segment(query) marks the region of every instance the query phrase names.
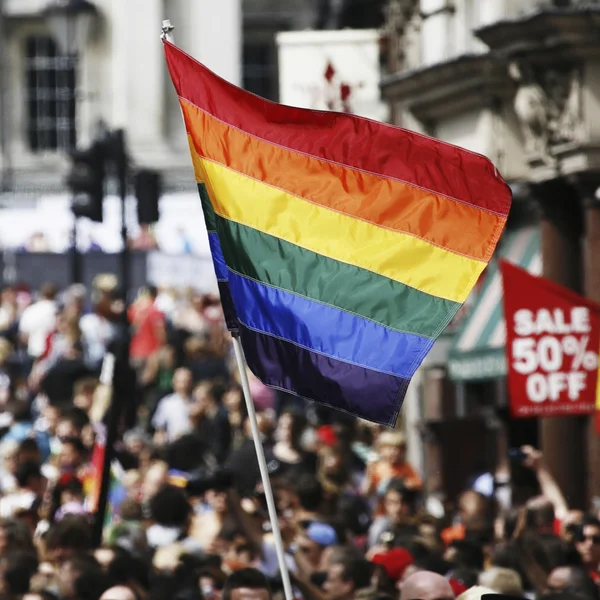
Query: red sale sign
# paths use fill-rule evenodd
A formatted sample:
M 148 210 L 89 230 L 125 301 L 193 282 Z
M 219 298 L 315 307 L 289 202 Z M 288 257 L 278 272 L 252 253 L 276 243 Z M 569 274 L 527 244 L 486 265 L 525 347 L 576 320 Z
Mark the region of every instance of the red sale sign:
M 502 261 L 501 266 L 504 291 L 504 310 L 507 333 L 506 346 L 508 369 L 508 384 L 511 413 L 514 417 L 558 416 L 591 414 L 595 411 L 598 370 L 598 354 L 600 346 L 600 306 L 577 294 L 544 278 L 534 276 L 510 263 Z

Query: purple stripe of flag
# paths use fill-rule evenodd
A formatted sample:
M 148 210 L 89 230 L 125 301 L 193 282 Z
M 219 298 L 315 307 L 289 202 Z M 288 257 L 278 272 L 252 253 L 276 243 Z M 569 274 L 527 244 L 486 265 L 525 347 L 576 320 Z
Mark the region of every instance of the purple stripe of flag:
M 308 350 L 266 334 L 252 330 L 240 325 L 241 337 L 248 365 L 252 371 L 264 384 L 288 391 L 307 399 L 316 398 L 334 408 L 345 411 L 367 420 L 389 426 L 395 426 L 400 406 L 410 380 L 383 373 L 337 360 Z

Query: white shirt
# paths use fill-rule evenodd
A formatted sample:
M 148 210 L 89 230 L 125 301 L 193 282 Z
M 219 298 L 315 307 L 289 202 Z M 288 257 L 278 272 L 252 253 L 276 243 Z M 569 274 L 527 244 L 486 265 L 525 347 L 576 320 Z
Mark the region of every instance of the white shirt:
M 19 491 L 10 494 L 1 499 L 0 500 L 0 518 L 12 518 L 17 511 L 22 510 L 30 510 L 36 499 L 36 495 L 31 491 Z
M 108 345 L 113 339 L 115 335 L 115 327 L 113 323 L 95 313 L 91 313 L 83 316 L 80 320 L 80 327 L 82 334 L 82 339 L 85 349 L 85 354 L 86 362 L 91 366 L 95 366 L 102 361 L 106 352 Z
M 45 299 L 37 302 L 26 308 L 21 317 L 19 324 L 19 331 L 28 336 L 28 354 L 36 358 L 42 355 L 45 349 L 47 337 L 54 329 L 56 320 L 57 308 L 54 301 Z
M 163 398 L 159 403 L 156 411 L 152 420 L 152 424 L 155 429 L 166 431 L 168 441 L 171 442 L 188 433 L 192 427 L 189 415 L 189 402 L 178 394 L 174 393 Z

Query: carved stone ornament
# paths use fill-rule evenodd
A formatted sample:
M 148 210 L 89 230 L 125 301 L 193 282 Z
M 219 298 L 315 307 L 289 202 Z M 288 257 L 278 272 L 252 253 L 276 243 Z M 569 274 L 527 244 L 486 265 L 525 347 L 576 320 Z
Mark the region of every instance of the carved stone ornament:
M 514 108 L 525 139 L 526 151 L 531 154 L 536 154 L 546 162 L 551 163 L 555 162 L 553 149 L 560 145 L 581 142 L 583 123 L 581 69 L 573 65 L 553 67 L 537 71 L 525 62 L 514 62 L 509 67 L 509 75 L 519 85 L 514 98 Z

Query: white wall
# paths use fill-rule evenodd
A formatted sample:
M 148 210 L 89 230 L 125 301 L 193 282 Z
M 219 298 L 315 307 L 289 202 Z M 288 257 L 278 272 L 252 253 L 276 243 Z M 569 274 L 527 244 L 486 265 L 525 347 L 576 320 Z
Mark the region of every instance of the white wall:
M 173 169 L 189 163 L 187 145 L 176 98 L 167 73 L 160 36 L 162 19 L 171 18 L 175 28 L 175 40 L 178 45 L 235 85 L 240 83 L 242 67 L 242 29 L 241 0 L 93 0 L 101 15 L 95 33 L 81 57 L 79 73 L 78 138 L 85 143 L 95 122 L 101 117 L 111 127 L 124 127 L 135 164 Z M 32 155 L 26 144 L 24 38 L 31 34 L 47 35 L 48 31 L 40 12 L 48 2 L 35 0 L 5 0 L 8 10 L 28 17 L 11 22 L 7 45 L 12 113 L 12 136 L 11 144 L 14 166 L 18 173 L 23 170 L 46 171 L 54 176 L 66 162 L 65 157 L 56 154 Z
M 436 123 L 434 135 L 438 138 L 447 142 L 460 146 L 477 153 L 488 155 L 490 148 L 490 123 L 484 110 L 469 112 L 459 113 Z
M 342 107 L 339 98 L 339 87 L 341 83 L 349 84 L 352 88 L 350 103 L 352 113 L 377 120 L 387 120 L 388 108 L 381 100 L 379 85 L 381 77 L 379 61 L 379 32 L 372 30 L 344 30 L 340 31 L 309 31 L 280 33 L 277 37 L 279 64 L 280 101 L 285 104 L 306 108 L 326 110 L 330 92 L 335 102 L 334 110 L 342 111 Z M 336 73 L 331 88 L 326 85 L 324 74 L 330 61 Z

